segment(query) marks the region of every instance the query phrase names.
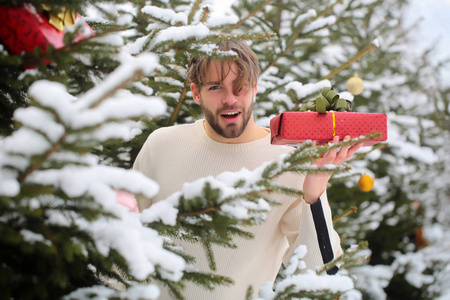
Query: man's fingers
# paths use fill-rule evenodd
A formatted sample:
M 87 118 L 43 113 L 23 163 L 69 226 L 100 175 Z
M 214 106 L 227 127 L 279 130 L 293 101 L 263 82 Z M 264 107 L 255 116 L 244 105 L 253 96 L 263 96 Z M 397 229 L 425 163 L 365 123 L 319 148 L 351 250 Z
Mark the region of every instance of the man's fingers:
M 336 157 L 336 165 L 340 164 L 347 159 L 347 155 L 349 148 L 349 146 L 342 146 L 339 151 Z M 344 141 L 346 141 L 350 140 L 350 136 L 345 136 L 344 139 Z
M 348 152 L 347 153 L 347 158 L 349 158 L 357 151 L 361 148 L 363 143 L 358 143 L 349 148 Z
M 316 165 L 321 166 L 329 164 L 339 165 L 351 157 L 355 152 L 361 148 L 362 143 L 358 143 L 352 146 L 343 146 L 338 148 L 334 148 L 322 155 L 320 159 L 316 160 Z M 339 136 L 334 136 L 332 141 L 333 145 L 339 143 Z M 352 138 L 348 135 L 344 137 L 344 141 L 348 141 Z
M 352 146 L 344 146 L 340 147 L 333 160 L 334 161 L 330 162 L 336 165 L 339 165 L 351 157 L 357 151 L 361 148 L 362 144 L 363 143 L 358 143 Z M 349 135 L 345 136 L 343 140 L 348 142 L 351 138 Z M 340 138 L 338 137 L 334 137 L 333 142 L 334 142 Z

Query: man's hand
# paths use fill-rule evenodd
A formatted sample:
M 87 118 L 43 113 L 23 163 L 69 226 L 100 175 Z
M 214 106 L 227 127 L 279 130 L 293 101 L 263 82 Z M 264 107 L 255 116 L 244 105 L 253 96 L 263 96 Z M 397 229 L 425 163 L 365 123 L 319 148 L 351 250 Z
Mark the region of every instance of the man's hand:
M 333 172 L 321 172 L 314 174 L 307 174 L 303 185 L 304 199 L 306 202 L 311 204 L 317 201 L 320 196 L 325 191 L 328 181 L 332 175 Z M 331 164 L 338 166 L 339 165 L 351 157 L 362 145 L 362 143 L 358 143 L 350 147 L 348 146 L 342 147 L 338 150 L 337 148 L 332 149 L 314 162 L 313 165 L 322 166 L 326 165 Z M 332 142 L 335 144 L 339 142 L 339 137 L 335 136 Z M 344 141 L 350 140 L 350 136 L 345 136 Z

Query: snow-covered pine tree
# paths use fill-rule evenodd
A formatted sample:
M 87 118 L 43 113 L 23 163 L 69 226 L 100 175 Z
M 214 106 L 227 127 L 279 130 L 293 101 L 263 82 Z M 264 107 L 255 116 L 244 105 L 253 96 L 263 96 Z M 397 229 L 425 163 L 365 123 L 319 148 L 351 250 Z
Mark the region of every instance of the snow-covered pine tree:
M 255 104 L 256 117 L 261 125 L 267 126 L 269 118 L 281 112 L 298 108 L 301 102 L 313 97 L 324 85 L 334 85 L 338 91 L 345 91 L 345 81 L 356 72 L 364 79 L 365 91 L 354 99 L 355 111 L 384 112 L 390 114 L 390 148 L 371 152 L 365 161 L 354 161 L 355 173 L 369 171 L 377 177 L 375 191 L 367 194 L 355 192 L 355 178 L 345 179 L 346 192 L 337 184 L 329 191 L 337 216 L 354 204 L 360 211 L 338 222 L 345 247 L 372 236 L 383 236 L 383 242 L 391 241 L 393 249 L 401 249 L 411 259 L 411 242 L 401 247 L 397 238 L 407 236 L 417 224 L 409 222 L 416 212 L 409 207 L 417 199 L 425 210 L 424 222 L 444 237 L 446 233 L 436 222 L 447 222 L 445 209 L 427 210 L 427 201 L 432 201 L 436 207 L 445 208 L 440 201 L 448 198 L 448 190 L 438 181 L 430 181 L 409 171 L 447 176 L 448 169 L 435 163 L 444 158 L 448 145 L 437 139 L 448 133 L 448 128 L 429 130 L 435 122 L 441 125 L 448 121 L 448 93 L 435 86 L 428 88 L 429 78 L 420 70 L 429 70 L 428 63 L 417 67 L 400 59 L 406 44 L 399 26 L 403 1 L 286 1 L 239 1 L 228 16 L 216 15 L 212 5 L 204 5 L 199 1 L 154 1 L 145 4 L 140 1 L 48 2 L 56 10 L 60 5 L 77 9 L 94 29 L 96 36 L 59 50 L 48 49 L 46 56 L 53 63 L 33 65 L 37 69 L 24 71 L 23 66 L 35 62 L 24 55 L 12 55 L 3 48 L 0 67 L 9 74 L 2 83 L 2 102 L 9 110 L 5 118 L 4 135 L 16 129 L 9 121 L 14 107 L 33 104 L 30 110 L 19 110 L 14 118 L 24 126 L 2 141 L 2 228 L 11 234 L 1 241 L 15 254 L 14 265 L 3 264 L 2 275 L 11 274 L 11 265 L 21 271 L 9 281 L 2 281 L 7 298 L 24 292 L 23 297 L 57 298 L 74 290 L 73 298 L 102 293 L 108 297 L 157 297 L 153 286 L 144 287 L 136 282 L 160 280 L 172 285 L 177 294 L 181 285 L 170 280 L 181 278 L 206 283 L 227 283 L 227 279 L 184 272 L 178 249 L 172 247 L 167 239 L 159 239 L 146 225 L 170 236 L 182 229 L 185 205 L 180 207 L 175 198 L 162 205 L 171 218 L 158 214 L 157 207 L 143 214 L 140 221 L 130 221 L 129 213 L 114 205 L 115 189 L 126 189 L 137 194 L 152 194 L 154 189 L 145 188 L 149 183 L 135 174 L 104 166 L 130 166 L 145 137 L 156 128 L 193 121 L 201 116 L 200 108 L 194 105 L 188 87 L 185 71 L 188 55 L 199 52 L 223 56 L 208 45 L 222 38 L 246 39 L 257 52 L 264 72 L 258 86 L 260 94 Z M 38 79 L 57 80 L 65 85 L 70 93 L 60 92 L 61 103 L 80 114 L 74 114 L 73 120 L 92 114 L 89 109 L 83 110 L 74 103 L 84 103 L 92 88 L 99 83 L 119 64 L 132 64 L 133 57 L 143 52 L 155 53 L 160 63 L 154 71 L 125 86 L 111 86 L 113 90 L 121 88 L 112 99 L 96 100 L 113 105 L 131 97 L 130 91 L 147 99 L 157 96 L 164 100 L 167 108 L 157 113 L 152 107 L 141 123 L 129 123 L 124 120 L 137 115 L 112 116 L 103 112 L 104 123 L 77 128 L 61 115 L 68 110 L 60 110 L 40 96 L 50 86 L 38 81 L 34 87 L 35 94 L 27 88 Z M 390 266 L 394 253 L 372 248 L 372 256 L 385 259 L 355 270 L 357 287 L 365 294 L 375 298 L 385 296 L 383 289 L 396 271 L 408 278 L 403 257 Z M 103 223 L 144 236 L 142 243 L 134 242 L 140 250 L 150 246 L 170 261 L 179 261 L 171 267 L 145 257 L 143 267 L 130 258 L 120 243 L 98 237 L 94 230 L 106 230 Z M 36 106 L 41 116 L 52 116 L 47 124 L 64 125 L 67 135 L 62 143 L 48 155 L 47 150 L 17 149 L 17 142 L 43 136 L 53 145 L 58 145 L 53 133 L 26 121 Z M 139 182 L 131 188 L 107 176 L 97 182 L 105 188 L 101 192 L 77 186 L 71 189 L 75 177 L 116 172 L 121 179 Z M 130 284 L 129 292 L 120 294 L 106 288 L 92 287 L 99 272 Z M 31 277 L 31 270 L 43 275 L 54 271 L 59 281 L 40 281 L 32 288 L 22 289 Z M 416 101 L 407 96 L 409 92 L 416 92 L 414 99 L 423 100 L 426 94 L 436 101 L 434 106 L 425 111 L 416 106 Z M 300 289 L 294 297 L 313 295 L 301 292 L 301 285 L 285 285 L 279 281 L 276 293 L 284 293 L 283 288 Z M 392 239 L 386 239 L 386 230 L 404 222 L 409 223 Z M 110 127 L 127 131 L 128 135 L 107 135 L 99 129 Z M 302 265 L 294 260 L 294 265 L 282 274 L 298 275 Z M 49 264 L 44 270 L 32 269 L 42 255 Z M 262 205 L 248 218 L 256 222 L 267 206 Z M 366 278 L 372 278 L 379 290 L 364 287 Z M 234 189 L 248 184 L 237 173 Z M 223 244 L 232 243 L 231 234 L 246 235 L 243 231 L 232 230 Z M 199 197 L 189 209 L 196 210 L 206 200 Z M 209 219 L 199 218 L 204 228 L 213 229 Z M 261 291 L 266 300 L 274 297 L 265 286 Z M 55 230 L 48 234 L 36 224 L 43 224 Z M 418 153 L 433 155 L 434 160 L 425 161 Z M 82 219 L 97 225 L 88 231 Z M 433 270 L 436 260 L 430 259 L 424 264 Z M 378 266 L 384 270 L 382 276 L 372 276 Z M 226 215 L 234 226 L 243 221 Z M 436 269 L 434 279 L 448 271 Z M 417 273 L 430 273 L 428 269 L 411 269 Z M 50 175 L 40 176 L 31 174 L 50 174 L 54 170 L 56 175 L 50 181 Z M 396 280 L 391 280 L 390 291 L 395 290 Z M 66 175 L 75 166 L 82 170 Z M 68 177 L 61 181 L 55 180 L 63 174 Z M 343 92 L 342 97 L 353 98 L 349 93 Z M 331 297 L 326 293 L 312 297 Z M 62 86 L 56 85 L 51 90 L 61 90 Z M 221 191 L 213 190 L 219 200 Z M 67 234 L 70 227 L 77 235 Z M 64 264 L 50 267 L 61 260 Z M 36 58 L 45 57 L 38 51 Z M 71 265 L 78 269 L 63 268 Z M 23 132 L 35 132 L 29 136 Z
M 423 238 L 422 233 L 431 241 L 448 236 L 448 218 L 443 216 L 448 212 L 448 184 L 443 180 L 448 172 L 443 151 L 448 151 L 448 127 L 442 124 L 448 124 L 448 85 L 439 78 L 439 68 L 448 67 L 448 61 L 434 67 L 429 60 L 433 52 L 413 53 L 413 42 L 411 38 L 416 28 L 404 28 L 402 20 L 407 1 L 343 1 L 334 8 L 335 15 L 338 19 L 337 26 L 330 26 L 332 46 L 335 54 L 322 59 L 328 61 L 344 53 L 351 58 L 365 49 L 354 47 L 356 41 L 370 41 L 377 37 L 380 46 L 338 73 L 331 79 L 334 85 L 343 89 L 347 80 L 356 73 L 364 78 L 364 92 L 354 98 L 354 111 L 387 112 L 389 121 L 389 147 L 374 151 L 363 160 L 356 161 L 352 164 L 355 175 L 367 172 L 376 178 L 374 191 L 367 193 L 361 192 L 356 185 L 358 176 L 342 176 L 340 183 L 335 176 L 336 181 L 328 191 L 334 196 L 335 216 L 348 212 L 350 206 L 358 207 L 358 212 L 335 224 L 343 239 L 343 244 L 351 245 L 359 240 L 368 240 L 371 252 L 370 265 L 354 270 L 357 275 L 356 287 L 364 292 L 364 297 L 378 299 L 401 296 L 411 298 L 431 299 L 448 294 L 448 289 L 442 288 L 440 277 L 448 276 L 437 262 L 448 263 L 449 256 L 432 255 L 433 251 L 439 252 L 448 245 L 431 245 L 437 249 L 420 249 L 428 244 Z M 420 267 L 413 267 L 412 259 L 420 259 Z M 337 48 L 335 41 L 341 40 L 344 47 Z
M 327 78 L 338 91 L 345 91 L 347 80 L 357 74 L 364 79 L 364 91 L 353 99 L 354 112 L 379 112 L 388 114 L 389 124 L 389 147 L 377 149 L 363 148 L 362 152 L 370 150 L 365 159 L 359 159 L 352 164 L 354 170 L 349 174 L 335 176 L 335 180 L 329 191 L 337 217 L 349 211 L 359 211 L 339 221 L 335 225 L 342 238 L 343 245 L 349 246 L 360 240 L 368 240 L 371 254 L 369 265 L 353 271 L 358 275 L 356 285 L 366 297 L 381 298 L 399 294 L 430 299 L 448 294 L 448 290 L 441 287 L 443 281 L 437 278 L 448 276 L 445 270 L 437 266 L 448 262 L 448 256 L 435 255 L 426 259 L 422 253 L 432 254 L 432 249 L 415 252 L 427 245 L 421 235 L 422 229 L 431 241 L 448 236 L 448 201 L 449 195 L 448 184 L 443 178 L 448 177 L 447 158 L 444 154 L 448 149 L 449 120 L 448 107 L 448 86 L 439 77 L 439 69 L 448 67 L 448 61 L 435 66 L 429 60 L 433 50 L 412 54 L 414 27 L 405 29 L 401 20 L 408 1 L 364 1 L 277 1 L 268 6 L 254 19 L 249 20 L 247 30 L 259 27 L 272 30 L 282 37 L 274 41 L 261 41 L 260 61 L 266 71 L 262 76 L 260 94 L 255 111 L 260 113 L 260 124 L 266 124 L 271 115 L 287 110 L 296 109 L 301 101 L 308 98 L 308 85 Z M 368 173 L 375 177 L 375 190 L 368 193 L 361 192 L 356 185 L 359 175 Z M 415 268 L 411 260 L 421 258 L 421 267 Z M 250 3 L 235 8 L 236 14 L 240 14 Z M 433 246 L 438 254 L 445 245 Z M 304 86 L 294 95 L 295 86 Z M 258 50 L 258 42 L 252 46 Z M 304 85 L 293 84 L 294 80 Z M 309 18 L 309 22 L 301 22 Z
M 4 46 L 2 65 L 6 69 L 12 60 L 16 76 L 8 78 L 6 85 L 13 81 L 22 102 L 13 100 L 14 89 L 4 91 L 5 99 L 17 106 L 27 106 L 14 110 L 14 127 L 6 126 L 6 136 L 1 139 L 1 249 L 2 265 L 1 288 L 2 298 L 31 299 L 83 298 L 99 295 L 109 298 L 157 298 L 158 290 L 151 282 L 161 281 L 169 285 L 176 297 L 181 299 L 183 282 L 187 279 L 211 288 L 218 284 L 229 284 L 230 280 L 219 275 L 203 274 L 186 267 L 191 258 L 157 233 L 169 236 L 185 234 L 184 238 L 205 243 L 212 270 L 214 263 L 213 253 L 209 249 L 212 242 L 233 248 L 233 235 L 252 237 L 240 227 L 261 222 L 272 201 L 269 194 L 273 191 L 301 195 L 301 192 L 275 185 L 269 180 L 286 172 L 307 172 L 310 168 L 304 165 L 328 150 L 328 146 L 312 148 L 306 145 L 290 156 L 252 171 L 252 181 L 247 180 L 249 173 L 236 174 L 234 180 L 219 178 L 206 180 L 198 190 L 192 188 L 154 206 L 138 216 L 116 202 L 118 192 L 123 190 L 150 198 L 157 190 L 155 184 L 138 173 L 115 167 L 102 148 L 112 142 L 129 141 L 141 128 L 131 120 L 146 116 L 150 124 L 169 125 L 184 119 L 192 119 L 186 85 L 179 85 L 177 79 L 186 82 L 183 64 L 175 58 L 187 61 L 186 53 L 204 52 L 219 56 L 231 55 L 216 50 L 208 44 L 219 40 L 219 34 L 211 33 L 206 21 L 210 10 L 207 6 L 180 6 L 177 10 L 164 10 L 155 6 L 134 6 L 130 3 L 98 3 L 77 7 L 95 31 L 95 35 L 86 34 L 83 40 L 73 40 L 86 25 L 81 21 L 75 22 L 75 28 L 65 27 L 64 46 L 54 49 L 51 44 L 33 53 L 10 54 Z M 36 18 L 45 18 L 60 8 L 41 13 L 41 4 L 23 6 Z M 112 277 L 129 288 L 122 292 L 111 289 L 103 281 Z M 265 33 L 228 37 L 236 39 L 250 39 L 269 36 Z M 107 68 L 97 70 L 101 57 L 110 63 Z M 234 195 L 223 193 L 221 189 L 234 190 Z M 240 207 L 240 214 L 234 214 L 232 207 Z M 193 220 L 201 230 L 192 230 Z M 141 28 L 146 28 L 147 35 L 139 34 Z M 225 212 L 220 209 L 223 205 L 229 206 Z M 192 18 L 198 10 L 198 19 Z M 74 9 L 68 2 L 66 8 Z

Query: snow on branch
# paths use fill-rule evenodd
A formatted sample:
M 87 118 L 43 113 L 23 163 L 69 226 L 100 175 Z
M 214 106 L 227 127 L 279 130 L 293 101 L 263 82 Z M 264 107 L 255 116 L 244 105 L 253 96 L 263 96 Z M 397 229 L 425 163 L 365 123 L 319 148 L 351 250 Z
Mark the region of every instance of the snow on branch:
M 301 245 L 296 248 L 287 266 L 281 269 L 274 283 L 270 281 L 261 286 L 258 300 L 289 299 L 305 298 L 310 299 L 316 299 L 325 294 L 329 296 L 325 299 L 335 299 L 344 293 L 351 292 L 354 288 L 353 279 L 343 270 L 337 274 L 333 275 L 327 275 L 326 270 L 330 269 L 340 263 L 342 270 L 348 265 L 360 264 L 368 258 L 361 259 L 361 254 L 368 246 L 367 242 L 363 242 L 358 245 L 351 246 L 345 253 L 326 265 L 321 269 L 314 271 L 306 268 L 306 264 L 303 260 L 307 252 L 306 246 Z
M 90 232 L 94 239 L 98 250 L 103 256 L 107 257 L 109 253 L 113 249 L 120 253 L 122 257 L 126 259 L 130 273 L 134 277 L 139 280 L 144 280 L 149 276 L 154 275 L 155 269 L 160 269 L 159 273 L 168 280 L 173 281 L 177 281 L 181 279 L 184 270 L 186 266 L 184 259 L 163 247 L 164 241 L 155 230 L 146 227 L 142 224 L 134 213 L 128 212 L 119 219 L 114 220 L 103 218 L 92 222 L 88 222 L 84 219 L 80 218 L 76 221 L 80 229 Z
M 161 98 L 136 95 L 121 89 L 139 74 L 150 74 L 158 65 L 157 55 L 145 54 L 136 57 L 130 57 L 102 82 L 79 98 L 70 95 L 63 84 L 44 80 L 34 82 L 29 88 L 30 106 L 16 110 L 15 117 L 22 127 L 0 141 L 0 196 L 11 197 L 10 211 L 3 211 L 4 222 L 21 210 L 30 211 L 46 206 L 41 222 L 43 226 L 48 227 L 46 238 L 56 232 L 67 234 L 66 228 L 76 227 L 82 236 L 86 234 L 93 238 L 77 242 L 84 249 L 90 248 L 86 244 L 93 243 L 104 259 L 111 259 L 118 254 L 124 259 L 124 264 L 132 280 L 145 280 L 157 273 L 166 280 L 177 281 L 182 277 L 185 266 L 184 258 L 165 249 L 163 240 L 156 231 L 145 226 L 134 213 L 117 201 L 117 190 L 123 190 L 150 198 L 158 192 L 159 186 L 141 173 L 114 167 L 98 165 L 98 157 L 86 152 L 111 137 L 124 137 L 130 130 L 129 119 L 145 115 L 156 116 L 165 112 L 166 104 Z M 43 244 L 53 251 L 59 251 L 58 246 L 43 237 L 39 226 L 20 230 L 22 237 L 32 244 L 37 243 Z M 80 152 L 75 144 L 83 144 L 84 139 L 89 141 L 89 146 Z M 83 255 L 89 255 L 87 250 Z
M 179 42 L 191 40 L 198 40 L 206 37 L 210 34 L 210 30 L 204 23 L 199 23 L 195 25 L 180 26 L 178 27 L 171 27 L 161 30 L 151 42 L 149 49 L 154 50 L 159 47 L 168 42 Z
M 18 109 L 15 114 L 17 121 L 21 123 L 22 127 L 0 142 L 0 161 L 1 170 L 8 166 L 22 172 L 27 169 L 27 173 L 21 177 L 20 182 L 35 171 L 32 177 L 34 183 L 52 185 L 56 188 L 61 188 L 68 196 L 79 196 L 87 191 L 88 177 L 91 183 L 97 180 L 90 175 L 95 174 L 104 180 L 104 184 L 118 188 L 126 188 L 131 185 L 130 191 L 150 197 L 158 191 L 154 183 L 148 180 L 133 178 L 125 187 L 119 179 L 114 182 L 110 181 L 114 176 L 121 177 L 127 174 L 115 174 L 124 171 L 119 169 L 111 169 L 89 165 L 84 168 L 69 166 L 53 170 L 39 171 L 40 166 L 67 143 L 76 143 L 85 140 L 90 140 L 91 144 L 95 145 L 110 138 L 127 138 L 131 129 L 126 123 L 130 118 L 139 117 L 143 115 L 156 116 L 165 112 L 166 106 L 165 102 L 160 98 L 135 95 L 123 90 L 115 93 L 121 85 L 133 79 L 136 73 L 143 72 L 149 74 L 157 65 L 156 55 L 141 55 L 136 58 L 130 58 L 127 64 L 119 67 L 100 84 L 78 99 L 69 94 L 63 84 L 44 80 L 33 83 L 29 90 L 30 97 L 34 100 L 35 106 Z M 5 195 L 13 195 L 18 192 L 14 179 L 19 174 L 9 171 L 0 174 L 6 182 L 0 186 Z M 42 155 L 41 161 L 37 164 L 28 166 L 24 159 Z M 15 158 L 21 156 L 23 159 L 14 159 L 11 163 L 10 158 Z M 78 195 L 74 195 L 73 189 L 78 189 Z M 136 182 L 142 183 L 140 188 L 136 186 Z M 72 162 L 77 160 L 74 152 Z M 95 130 L 85 131 L 95 126 Z M 68 153 L 67 146 L 63 152 Z M 66 180 L 68 185 L 63 185 Z M 135 177 L 139 175 L 130 175 Z
M 304 23 L 305 22 L 309 19 L 313 18 L 317 16 L 317 12 L 313 9 L 309 9 L 306 13 L 298 15 L 299 16 L 295 19 L 294 26 L 297 27 Z
M 61 189 L 68 197 L 79 197 L 85 195 L 92 196 L 95 201 L 104 206 L 104 208 L 120 215 L 123 211 L 117 209 L 123 207 L 115 202 L 115 190 L 124 190 L 150 198 L 154 196 L 159 190 L 159 186 L 154 182 L 139 172 L 113 167 L 99 165 L 82 167 L 70 165 L 60 169 L 38 170 L 29 176 L 27 182 L 37 184 L 48 186 L 52 186 L 56 189 Z M 108 200 L 109 197 L 112 201 Z
M 336 18 L 335 16 L 329 16 L 325 18 L 320 18 L 305 26 L 302 32 L 304 34 L 319 30 L 328 26 L 335 24 L 337 19 Z
M 99 285 L 85 288 L 81 288 L 76 290 L 63 298 L 64 300 L 77 299 L 87 299 L 91 298 L 104 299 L 109 299 L 113 298 L 122 299 L 144 299 L 151 300 L 158 299 L 160 294 L 159 288 L 155 285 L 151 284 L 147 284 L 143 285 L 136 285 L 129 288 L 125 291 L 117 291 L 104 286 Z
M 286 86 L 286 91 L 294 91 L 297 97 L 297 99 L 304 99 L 314 94 L 315 94 L 319 93 L 322 88 L 325 87 L 331 87 L 331 82 L 328 80 L 324 80 L 314 83 L 309 83 L 304 85 L 300 82 L 296 81 L 289 82 Z
M 291 153 L 282 155 L 279 159 L 264 164 L 252 171 L 244 168 L 237 172 L 224 172 L 215 177 L 209 176 L 183 185 L 182 190 L 173 194 L 166 199 L 157 203 L 142 211 L 141 216 L 141 221 L 149 224 L 150 227 L 155 226 L 165 235 L 174 236 L 194 242 L 202 241 L 206 251 L 212 243 L 234 247 L 233 236 L 238 235 L 252 238 L 251 233 L 242 230 L 241 226 L 257 225 L 265 220 L 270 209 L 270 205 L 278 205 L 278 201 L 271 198 L 274 194 L 282 194 L 297 197 L 302 197 L 302 191 L 290 187 L 277 185 L 273 180 L 284 174 L 290 172 L 304 174 L 308 172 L 332 171 L 340 171 L 347 170 L 346 166 L 327 165 L 322 167 L 311 165 L 311 161 L 333 148 L 358 142 L 362 139 L 355 139 L 347 142 L 313 147 L 311 143 L 306 143 Z M 211 269 L 215 269 L 214 259 L 211 259 L 210 264 Z M 163 230 L 159 221 L 166 225 Z
M 188 16 L 184 13 L 183 12 L 177 13 L 174 11 L 170 9 L 166 9 L 150 5 L 145 5 L 141 10 L 143 13 L 160 22 L 169 25 L 180 25 L 178 24 L 186 25 L 188 21 Z
M 124 87 L 139 75 L 150 75 L 158 65 L 159 60 L 158 56 L 152 53 L 143 53 L 135 57 L 131 56 L 126 60 L 103 81 L 94 88 L 88 91 L 79 102 L 82 107 L 89 107 L 97 105 L 103 100 L 113 94 L 120 87 Z

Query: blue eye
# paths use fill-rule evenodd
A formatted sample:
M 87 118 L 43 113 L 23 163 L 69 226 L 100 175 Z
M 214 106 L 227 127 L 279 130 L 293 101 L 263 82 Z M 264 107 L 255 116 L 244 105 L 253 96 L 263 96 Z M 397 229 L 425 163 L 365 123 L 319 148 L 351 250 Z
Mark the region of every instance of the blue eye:
M 209 90 L 217 90 L 221 88 L 220 86 L 216 85 L 212 86 L 211 87 L 210 85 Z

